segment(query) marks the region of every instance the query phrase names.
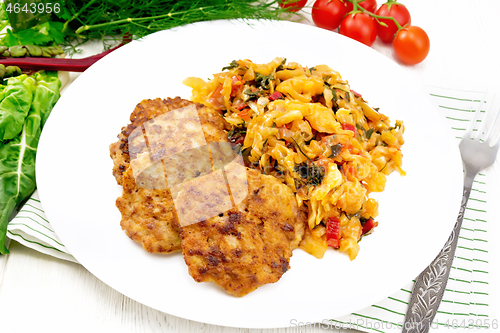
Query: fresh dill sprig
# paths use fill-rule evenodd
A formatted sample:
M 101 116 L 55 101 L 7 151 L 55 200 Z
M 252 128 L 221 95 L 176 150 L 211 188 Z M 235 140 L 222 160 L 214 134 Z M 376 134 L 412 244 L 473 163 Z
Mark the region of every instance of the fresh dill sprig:
M 111 36 L 115 35 L 122 36 L 127 33 L 135 38 L 139 38 L 158 31 L 168 29 L 195 22 L 223 19 L 287 19 L 291 17 L 291 13 L 278 7 L 278 0 L 271 1 L 259 0 L 206 0 L 202 1 L 182 0 L 178 1 L 164 0 L 93 0 L 87 1 L 65 0 L 65 33 L 72 34 L 74 38 L 87 39 L 102 39 L 106 36 Z

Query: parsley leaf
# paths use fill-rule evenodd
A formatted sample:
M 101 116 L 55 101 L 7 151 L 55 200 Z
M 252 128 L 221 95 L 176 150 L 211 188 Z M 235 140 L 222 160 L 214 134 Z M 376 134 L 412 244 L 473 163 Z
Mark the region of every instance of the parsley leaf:
M 49 21 L 31 28 L 15 32 L 10 29 L 7 29 L 6 35 L 0 42 L 1 44 L 9 47 L 16 45 L 34 45 L 45 46 L 53 43 L 58 44 L 62 44 L 64 41 L 64 33 L 62 33 L 63 23 Z

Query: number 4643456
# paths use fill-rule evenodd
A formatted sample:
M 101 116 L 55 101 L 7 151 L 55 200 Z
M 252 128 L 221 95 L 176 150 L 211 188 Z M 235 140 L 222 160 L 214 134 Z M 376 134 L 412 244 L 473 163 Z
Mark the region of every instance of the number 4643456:
M 18 14 L 20 12 L 36 14 L 34 13 L 42 14 L 59 13 L 61 9 L 60 3 L 32 3 L 28 4 L 28 3 L 23 4 L 17 3 L 12 4 L 10 1 L 6 5 L 6 12 Z

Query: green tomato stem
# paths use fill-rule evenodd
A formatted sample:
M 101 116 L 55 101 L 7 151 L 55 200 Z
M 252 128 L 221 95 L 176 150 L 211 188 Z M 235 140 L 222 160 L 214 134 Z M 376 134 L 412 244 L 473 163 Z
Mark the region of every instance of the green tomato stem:
M 390 11 L 391 6 L 396 3 L 397 3 L 397 0 L 387 0 L 385 4 L 387 5 L 388 12 L 389 11 Z
M 376 19 L 379 24 L 382 24 L 377 20 L 380 19 L 389 19 L 393 21 L 397 27 L 399 32 L 402 28 L 403 28 L 399 22 L 393 17 L 389 16 L 385 16 L 377 15 L 365 9 L 358 4 L 358 2 L 362 2 L 364 0 L 344 0 L 350 2 L 353 6 L 353 10 L 349 13 L 364 13 Z M 387 2 L 388 6 L 392 4 L 393 3 L 398 2 L 395 0 L 388 0 Z

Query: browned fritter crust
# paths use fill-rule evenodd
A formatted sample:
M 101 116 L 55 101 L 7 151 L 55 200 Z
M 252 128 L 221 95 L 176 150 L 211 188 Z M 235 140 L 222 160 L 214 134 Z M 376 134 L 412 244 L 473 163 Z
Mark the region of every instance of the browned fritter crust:
M 122 196 L 117 199 L 116 204 L 122 215 L 121 226 L 129 237 L 143 246 L 146 251 L 153 253 L 169 253 L 181 250 L 181 244 L 179 226 L 171 194 L 168 189 L 162 190 L 147 189 L 137 186 L 132 170 L 129 166 L 130 162 L 128 139 L 134 129 L 146 122 L 160 115 L 192 104 L 196 106 L 207 143 L 214 142 L 228 142 L 227 135 L 224 130 L 226 123 L 218 112 L 199 104 L 177 97 L 165 99 L 143 100 L 136 106 L 130 117 L 130 124 L 122 128 L 118 141 L 110 145 L 110 155 L 114 162 L 113 173 L 118 184 L 123 186 Z
M 121 223 L 122 228 L 131 239 L 141 244 L 146 251 L 153 253 L 169 253 L 181 250 L 180 230 L 178 224 L 173 201 L 169 190 L 153 190 L 137 187 L 131 168 L 128 168 L 122 175 L 123 192 L 121 197 L 116 200 L 116 206 L 120 211 L 122 216 Z
M 207 143 L 214 142 L 228 142 L 227 135 L 224 131 L 227 125 L 220 113 L 201 104 L 182 99 L 179 97 L 163 99 L 159 98 L 153 100 L 149 99 L 141 101 L 135 108 L 130 117 L 130 124 L 122 128 L 121 132 L 118 136 L 118 141 L 109 146 L 110 151 L 110 155 L 114 163 L 113 174 L 118 184 L 122 185 L 122 175 L 128 168 L 130 161 L 130 157 L 128 149 L 128 140 L 129 136 L 137 127 L 150 120 L 164 113 L 193 104 L 197 107 L 198 114 L 205 136 Z
M 213 282 L 234 296 L 243 296 L 266 284 L 277 282 L 289 268 L 289 261 L 293 251 L 303 237 L 305 221 L 301 219 L 295 197 L 291 189 L 271 176 L 262 175 L 258 171 L 247 169 L 247 178 L 249 191 L 245 200 L 231 210 L 208 220 L 184 227 L 181 231 L 183 254 L 191 276 L 198 282 Z

